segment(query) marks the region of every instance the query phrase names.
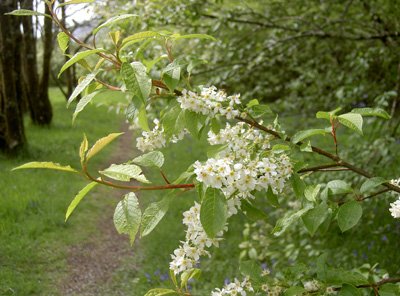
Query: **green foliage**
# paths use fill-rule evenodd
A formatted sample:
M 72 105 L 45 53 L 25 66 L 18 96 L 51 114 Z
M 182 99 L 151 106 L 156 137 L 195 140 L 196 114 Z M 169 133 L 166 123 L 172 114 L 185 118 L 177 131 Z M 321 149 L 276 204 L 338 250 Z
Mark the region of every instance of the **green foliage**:
M 329 215 L 329 209 L 327 205 L 328 204 L 322 203 L 320 204 L 314 208 L 308 211 L 301 217 L 304 224 L 307 229 L 311 235 L 312 236 L 314 235 L 317 230 Z
M 359 202 L 355 201 L 349 201 L 341 206 L 337 214 L 338 224 L 342 232 L 344 232 L 354 227 L 359 221 L 362 215 L 362 207 Z
M 57 170 L 71 172 L 75 173 L 79 172 L 77 171 L 70 166 L 69 165 L 65 166 L 61 165 L 57 163 L 49 162 L 30 162 L 14 168 L 11 170 L 28 169 L 32 169 L 36 168 L 47 169 Z
M 150 183 L 142 173 L 142 171 L 140 167 L 132 164 L 112 164 L 110 167 L 104 170 L 98 172 L 103 175 L 115 180 L 128 182 L 132 179 L 134 179 L 143 183 Z
M 300 131 L 295 134 L 292 138 L 292 143 L 296 144 L 301 141 L 312 136 L 319 135 L 324 135 L 330 132 L 325 129 L 310 129 L 308 130 Z
M 59 4 L 58 7 L 62 7 L 63 6 L 77 4 L 88 3 L 92 3 L 95 1 L 93 0 L 70 0 Z
M 152 203 L 146 208 L 143 214 L 141 224 L 141 236 L 145 236 L 151 233 L 153 230 L 159 223 L 168 211 L 172 198 L 170 195 L 165 196 L 161 201 Z
M 93 30 L 93 35 L 97 34 L 101 29 L 112 25 L 118 22 L 128 19 L 128 18 L 137 17 L 137 15 L 133 14 L 125 14 L 117 16 L 116 16 L 109 19 L 105 22 L 103 23 Z
M 155 166 L 153 167 L 161 168 L 164 163 L 164 156 L 162 152 L 158 151 L 152 151 L 150 152 L 139 156 L 133 159 L 131 162 L 135 163 L 142 166 L 150 167 Z
M 80 93 L 84 91 L 85 88 L 89 86 L 89 85 L 95 78 L 99 71 L 98 70 L 94 72 L 89 74 L 83 79 L 82 80 L 74 90 L 68 99 L 67 106 L 67 107 L 77 98 Z M 95 94 L 91 93 L 94 95 L 89 94 L 82 103 L 78 104 L 76 114 L 78 114 L 84 108 L 87 103 L 89 103 L 96 93 Z
M 92 55 L 98 53 L 106 51 L 103 49 L 91 49 L 93 50 L 88 50 L 80 52 L 77 53 L 73 56 L 64 64 L 59 72 L 58 77 L 59 78 L 63 72 L 74 64 Z
M 124 133 L 112 133 L 96 141 L 94 145 L 87 151 L 86 156 L 86 160 L 88 160 L 91 158 L 106 147 L 109 144 L 118 137 Z
M 203 199 L 201 204 L 200 215 L 200 220 L 205 232 L 206 232 L 209 237 L 213 238 L 224 228 L 227 218 L 227 211 L 226 200 L 221 191 L 217 189 L 211 188 L 207 188 Z
M 151 88 L 151 79 L 147 75 L 146 71 L 146 67 L 142 64 L 138 62 L 134 62 L 130 64 L 128 63 L 123 63 L 121 66 L 121 73 L 124 79 L 127 88 L 133 95 L 133 103 L 135 104 L 136 108 L 140 108 L 141 105 L 146 103 L 147 98 L 150 94 Z
M 87 194 L 87 193 L 95 187 L 98 183 L 94 182 L 92 182 L 88 184 L 81 190 L 79 192 L 74 198 L 68 207 L 67 210 L 65 217 L 65 221 L 67 221 L 70 216 L 81 201 Z
M 42 16 L 46 17 L 51 18 L 51 16 L 47 14 L 42 13 L 35 11 L 24 9 L 18 9 L 20 10 L 15 10 L 11 12 L 7 13 L 4 14 L 6 15 L 23 16 Z
M 114 224 L 119 234 L 129 234 L 131 244 L 133 244 L 137 233 L 139 229 L 141 218 L 141 211 L 139 205 L 138 200 L 135 194 L 132 192 L 125 195 L 123 199 L 117 204 L 114 214 Z
M 59 32 L 57 35 L 57 40 L 60 50 L 61 48 L 62 53 L 66 53 L 65 52 L 69 45 L 70 40 L 68 35 L 67 34 L 63 32 Z

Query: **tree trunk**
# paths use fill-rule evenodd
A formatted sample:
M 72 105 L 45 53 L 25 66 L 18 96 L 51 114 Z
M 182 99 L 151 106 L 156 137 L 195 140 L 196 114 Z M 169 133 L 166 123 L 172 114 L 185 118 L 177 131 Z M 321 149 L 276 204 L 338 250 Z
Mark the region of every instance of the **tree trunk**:
M 39 82 L 37 62 L 36 39 L 34 35 L 33 21 L 31 17 L 22 17 L 21 20 L 22 20 L 24 35 L 23 33 L 24 47 L 24 61 L 23 66 L 24 80 L 26 84 L 26 88 L 28 93 L 27 98 L 28 103 L 29 101 L 29 107 L 30 115 L 31 119 L 34 124 L 40 124 L 40 110 L 38 107 L 36 102 L 38 97 L 38 86 Z M 21 8 L 31 10 L 33 10 L 33 0 L 20 0 Z
M 22 147 L 25 143 L 25 137 L 22 113 L 20 108 L 22 99 L 22 91 L 19 77 L 21 61 L 20 48 L 20 44 L 18 44 L 18 39 L 21 35 L 20 30 L 20 19 L 13 16 L 8 16 L 4 14 L 18 8 L 17 0 L 2 0 L 0 3 L 0 149 L 4 151 L 11 152 L 15 151 Z
M 44 50 L 43 54 L 42 75 L 41 80 L 39 85 L 38 94 L 36 101 L 33 107 L 36 109 L 38 115 L 35 118 L 35 123 L 42 125 L 50 125 L 52 118 L 52 107 L 49 99 L 48 92 L 50 73 L 50 69 L 51 57 L 53 48 L 52 31 L 52 20 L 49 18 L 44 18 L 44 37 L 43 46 Z M 50 14 L 49 8 L 45 4 L 45 13 Z
M 68 100 L 68 99 L 72 93 L 76 85 L 74 83 L 73 74 L 73 70 L 71 66 L 64 71 L 64 75 L 66 82 L 67 88 L 67 92 L 66 100 Z M 61 8 L 61 13 L 62 17 L 61 20 L 62 24 L 66 29 L 66 8 L 67 7 L 63 6 Z M 68 47 L 65 52 L 65 54 L 71 53 L 70 52 L 70 48 Z M 66 63 L 69 59 L 69 57 L 67 56 L 65 56 L 65 61 Z M 64 3 L 65 0 L 60 0 L 60 3 Z

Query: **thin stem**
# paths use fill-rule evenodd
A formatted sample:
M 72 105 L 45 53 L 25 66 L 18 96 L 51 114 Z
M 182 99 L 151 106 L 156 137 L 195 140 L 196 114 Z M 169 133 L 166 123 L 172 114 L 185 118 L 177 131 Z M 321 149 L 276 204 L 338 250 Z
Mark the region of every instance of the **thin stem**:
M 363 201 L 365 200 L 376 196 L 387 192 L 391 190 L 387 188 L 385 189 L 383 189 L 372 194 L 358 199 L 360 200 L 358 201 Z
M 340 165 L 336 163 L 330 163 L 332 164 L 328 164 L 317 166 L 306 168 L 299 170 L 298 173 L 312 172 L 317 171 L 323 170 L 325 169 L 339 167 Z
M 121 91 L 121 88 L 120 88 L 116 86 L 111 85 L 105 82 L 98 79 L 94 79 L 98 82 L 104 86 L 111 90 L 117 91 Z
M 133 191 L 148 190 L 159 190 L 180 189 L 190 189 L 195 187 L 196 186 L 192 183 L 186 184 L 169 184 L 165 185 L 145 186 L 135 186 L 118 184 L 102 179 L 97 179 L 90 175 L 87 169 L 87 165 L 85 163 L 82 168 L 83 168 L 83 172 L 86 176 L 89 179 L 94 182 L 108 186 L 120 189 L 125 189 L 135 192 Z
M 162 170 L 160 170 L 160 172 L 164 180 L 167 184 L 172 184 L 170 182 Z
M 69 30 L 65 28 L 61 21 L 58 19 L 57 15 L 53 9 L 52 5 L 50 2 L 48 5 L 53 20 L 59 28 L 75 42 L 81 46 L 90 50 L 94 49 L 96 49 L 83 42 L 74 36 Z M 120 63 L 112 58 L 100 52 L 96 54 L 111 62 L 118 68 L 120 68 Z

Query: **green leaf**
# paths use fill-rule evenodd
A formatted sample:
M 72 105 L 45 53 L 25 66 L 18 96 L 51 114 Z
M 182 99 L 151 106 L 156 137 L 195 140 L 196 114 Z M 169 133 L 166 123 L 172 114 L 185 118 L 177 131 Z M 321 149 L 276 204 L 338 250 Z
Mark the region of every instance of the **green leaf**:
M 138 109 L 142 106 L 141 105 L 146 103 L 146 101 L 150 94 L 152 85 L 151 79 L 146 72 L 146 67 L 142 63 L 138 62 L 134 62 L 130 64 L 128 63 L 123 63 L 121 66 L 121 74 L 128 90 L 133 93 L 134 97 L 133 98 L 133 102 Z
M 86 136 L 84 133 L 84 137 L 82 142 L 81 143 L 79 152 L 80 160 L 81 164 L 83 165 L 85 163 L 86 159 L 86 153 L 88 149 L 88 141 Z
M 304 193 L 304 197 L 305 195 L 306 199 L 312 202 L 316 202 L 316 198 L 321 188 L 321 185 L 319 184 L 317 185 L 309 185 L 305 188 Z
M 304 192 L 305 188 L 306 187 L 304 182 L 297 173 L 293 173 L 290 179 L 292 186 L 294 192 L 297 198 L 301 198 L 304 196 Z
M 158 225 L 167 212 L 169 208 L 169 205 L 173 197 L 173 196 L 168 195 L 160 201 L 158 202 L 151 203 L 146 209 L 143 214 L 141 222 L 141 236 L 146 236 L 152 232 L 154 228 Z
M 61 3 L 57 6 L 60 7 L 73 4 L 79 4 L 88 3 L 92 3 L 96 0 L 69 0 L 71 1 L 67 1 L 63 3 Z
M 247 260 L 245 261 L 240 262 L 239 270 L 242 275 L 250 278 L 251 282 L 258 284 L 263 281 L 262 276 L 261 278 L 262 270 L 259 262 L 251 260 Z
M 309 233 L 313 236 L 319 227 L 325 220 L 328 217 L 329 213 L 329 209 L 326 203 L 321 203 L 321 204 L 310 210 L 302 216 L 302 220 L 305 226 Z
M 170 269 L 169 272 L 170 278 L 176 288 L 178 288 L 178 284 L 177 281 L 176 276 L 173 270 Z
M 178 105 L 176 105 L 171 108 L 167 110 L 164 114 L 162 118 L 162 125 L 164 129 L 164 133 L 165 133 L 167 139 L 170 139 L 174 134 L 178 134 L 184 127 L 184 126 L 177 124 L 177 117 L 178 119 L 182 110 Z
M 152 151 L 146 154 L 142 155 L 141 155 L 133 159 L 131 162 L 135 163 L 138 165 L 149 167 L 153 166 L 156 167 L 161 168 L 164 162 L 164 156 L 162 152 L 158 151 Z
M 280 206 L 278 198 L 279 197 L 275 194 L 274 194 L 271 188 L 272 187 L 269 187 L 266 194 L 267 200 L 273 207 L 278 207 Z
M 135 194 L 132 192 L 125 195 L 124 199 L 119 202 L 116 207 L 113 218 L 115 226 L 119 234 L 129 234 L 131 245 L 134 241 L 139 228 L 141 220 L 141 209 L 140 211 L 138 200 Z
M 383 285 L 379 288 L 379 295 L 382 296 L 396 296 L 400 295 L 400 287 L 397 285 L 392 283 L 388 283 Z
M 162 78 L 165 83 L 168 87 L 171 92 L 173 92 L 180 80 L 181 72 L 181 66 L 175 61 L 169 64 L 168 64 L 166 68 L 162 71 Z
M 137 109 L 134 103 L 133 102 L 129 104 L 125 112 L 126 118 L 127 120 L 132 121 L 134 119 L 136 111 L 137 111 Z
M 95 78 L 99 71 L 100 70 L 98 70 L 94 72 L 89 74 L 79 83 L 70 96 L 67 103 L 67 107 L 69 107 L 69 106 L 76 97 L 92 82 Z M 82 110 L 93 97 L 89 97 L 90 99 L 87 103 L 83 102 L 80 107 Z M 79 110 L 78 114 L 80 112 Z
M 81 98 L 78 103 L 72 117 L 72 122 L 74 122 L 77 116 L 91 101 L 100 91 L 95 91 Z
M 356 225 L 359 221 L 362 215 L 363 210 L 362 209 L 361 205 L 356 201 L 349 201 L 342 205 L 339 209 L 337 215 L 338 224 L 342 232 L 344 232 L 350 229 Z
M 53 18 L 50 15 L 42 13 L 35 11 L 24 9 L 18 9 L 20 10 L 15 10 L 11 12 L 7 13 L 4 14 L 6 15 L 23 16 L 42 16 L 47 17 L 51 19 Z
M 289 151 L 290 150 L 290 146 L 283 144 L 277 144 L 273 146 L 271 150 L 275 152 L 276 153 L 280 153 L 285 151 Z
M 88 152 L 86 156 L 87 161 L 88 160 L 98 153 L 100 151 L 106 146 L 119 136 L 123 134 L 124 133 L 112 133 L 108 135 L 107 136 L 100 139 L 94 144 Z
M 205 116 L 192 111 L 186 110 L 184 110 L 184 116 L 185 126 L 194 138 L 199 138 L 201 133 L 200 132 L 202 129 L 205 120 Z
M 68 48 L 70 39 L 68 35 L 66 33 L 62 32 L 59 32 L 57 36 L 57 40 L 59 47 L 64 54 L 66 50 Z
M 291 287 L 284 292 L 283 296 L 301 296 L 305 294 L 303 293 L 307 291 L 302 287 L 298 286 L 294 286 L 292 287 Z
M 89 50 L 80 52 L 77 53 L 68 60 L 62 67 L 58 75 L 58 79 L 64 71 L 68 68 L 74 64 L 87 57 L 91 55 L 106 51 L 103 49 L 91 49 L 93 50 Z
M 227 218 L 227 212 L 226 199 L 220 190 L 212 188 L 207 188 L 204 198 L 201 205 L 200 214 L 200 220 L 203 227 L 208 237 L 213 238 L 217 235 L 218 232 L 222 231 L 225 225 Z
M 265 213 L 253 205 L 247 200 L 243 200 L 241 206 L 241 210 L 250 220 L 255 221 L 262 220 L 266 220 L 267 216 Z
M 143 103 L 139 110 L 138 117 L 138 124 L 141 129 L 145 131 L 150 131 L 150 129 L 148 123 L 146 108 L 146 107 Z
M 212 158 L 216 156 L 219 152 L 224 151 L 227 147 L 229 145 L 225 144 L 219 144 L 215 145 L 211 145 L 207 147 L 207 156 L 208 158 Z
M 20 169 L 34 169 L 38 168 L 43 169 L 50 169 L 64 171 L 76 173 L 78 173 L 78 171 L 74 169 L 70 166 L 63 166 L 57 163 L 49 162 L 31 162 L 27 163 L 12 169 L 12 171 Z
M 171 183 L 174 184 L 179 184 L 184 181 L 188 180 L 190 178 L 194 175 L 193 169 L 193 165 L 190 165 L 186 171 L 180 174 L 180 175 L 176 180 Z
M 268 105 L 258 104 L 257 105 L 253 105 L 249 108 L 247 108 L 248 111 L 253 118 L 258 118 L 266 114 L 274 114 Z
M 344 181 L 340 180 L 333 180 L 327 183 L 327 188 L 329 188 L 334 195 L 339 194 L 343 194 L 350 193 L 353 191 L 350 185 Z
M 257 99 L 253 99 L 251 100 L 246 104 L 246 108 L 250 108 L 254 106 L 259 105 L 259 101 Z
M 391 117 L 386 111 L 380 108 L 356 108 L 351 111 L 352 113 L 356 113 L 366 117 L 369 116 L 371 116 L 380 117 L 384 119 L 390 119 Z
M 348 284 L 343 284 L 343 285 L 340 291 L 339 296 L 360 296 L 362 295 L 359 289 L 358 290 L 355 286 Z
M 74 198 L 68 207 L 65 218 L 65 221 L 67 221 L 70 216 L 81 201 L 88 192 L 95 187 L 98 183 L 96 182 L 92 182 L 88 184 L 81 190 L 79 192 Z
M 205 34 L 191 34 L 183 35 L 177 34 L 177 36 L 173 35 L 172 34 L 173 39 L 177 40 L 184 39 L 206 39 L 215 41 L 218 40 L 213 37 L 213 36 Z
M 303 215 L 311 209 L 311 208 L 312 207 L 308 206 L 296 212 L 287 212 L 284 216 L 283 218 L 278 219 L 278 220 L 272 232 L 275 236 L 280 236 L 290 225 L 296 221 Z
M 309 130 L 305 130 L 297 132 L 292 138 L 291 140 L 293 144 L 295 144 L 309 137 L 317 135 L 324 135 L 328 132 L 324 129 L 307 129 Z
M 327 119 L 329 122 L 331 118 L 336 118 L 336 113 L 338 113 L 343 108 L 339 107 L 335 109 L 335 110 L 327 112 L 325 111 L 318 111 L 316 114 L 316 118 L 323 119 Z
M 308 141 L 302 143 L 300 147 L 300 151 L 305 152 L 313 152 L 311 144 L 311 143 L 308 139 Z
M 368 179 L 361 185 L 360 192 L 363 194 L 388 181 L 383 178 L 379 177 L 374 177 L 369 179 Z
M 132 179 L 134 179 L 140 182 L 145 183 L 150 183 L 142 173 L 142 171 L 140 167 L 136 165 L 130 164 L 112 164 L 110 167 L 104 170 L 99 172 L 99 173 L 115 180 L 128 182 Z
M 363 134 L 362 129 L 363 119 L 361 115 L 356 113 L 348 113 L 337 116 L 340 123 L 349 128 L 356 131 L 358 133 L 362 135 Z
M 142 31 L 144 32 L 139 32 L 129 36 L 123 39 L 122 41 L 120 50 L 121 50 L 135 43 L 143 41 L 149 39 L 156 39 L 162 36 L 158 32 L 152 31 Z
M 136 17 L 139 15 L 133 14 L 124 14 L 122 15 L 116 16 L 111 18 L 105 22 L 103 23 L 93 30 L 93 35 L 97 34 L 98 31 L 117 22 L 124 20 L 128 18 Z
M 361 274 L 357 272 L 346 270 L 339 268 L 327 268 L 326 281 L 329 284 L 337 285 L 346 284 L 357 286 L 358 285 L 368 284 L 368 282 L 366 278 Z
M 175 290 L 163 288 L 156 288 L 148 291 L 145 295 L 146 296 L 155 296 L 172 295 L 179 295 Z
M 194 278 L 199 278 L 202 270 L 195 268 L 188 270 L 182 273 L 181 276 L 181 290 L 184 286 L 187 290 L 187 287 L 188 281 Z

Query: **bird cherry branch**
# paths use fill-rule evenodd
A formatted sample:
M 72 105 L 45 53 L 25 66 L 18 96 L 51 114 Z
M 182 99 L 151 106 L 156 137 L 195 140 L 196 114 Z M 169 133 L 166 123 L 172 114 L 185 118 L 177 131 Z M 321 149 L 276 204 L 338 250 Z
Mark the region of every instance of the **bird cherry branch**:
M 160 190 L 181 189 L 191 189 L 195 187 L 195 184 L 191 183 L 185 184 L 172 184 L 160 185 L 148 186 L 130 185 L 126 185 L 114 183 L 103 179 L 99 179 L 92 176 L 88 171 L 87 165 L 85 162 L 82 166 L 82 169 L 85 176 L 90 180 L 97 183 L 111 187 L 120 189 L 124 189 L 132 191 L 132 192 L 146 190 Z
M 314 146 L 311 146 L 312 151 L 317 154 L 321 155 L 334 161 L 337 166 L 343 167 L 348 169 L 359 175 L 363 176 L 367 178 L 372 178 L 372 175 L 361 168 L 357 167 L 350 163 L 340 158 L 340 157 L 322 149 Z M 274 136 L 279 139 L 281 139 L 287 142 L 290 142 L 290 137 L 283 137 L 276 131 L 272 130 L 267 127 L 260 124 L 254 120 L 241 117 L 237 115 L 236 119 L 240 121 L 244 122 L 256 128 Z M 383 187 L 384 186 L 388 189 L 400 193 L 400 187 L 392 184 L 388 182 L 382 183 Z M 300 146 L 304 143 L 298 142 L 296 145 Z

